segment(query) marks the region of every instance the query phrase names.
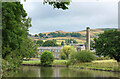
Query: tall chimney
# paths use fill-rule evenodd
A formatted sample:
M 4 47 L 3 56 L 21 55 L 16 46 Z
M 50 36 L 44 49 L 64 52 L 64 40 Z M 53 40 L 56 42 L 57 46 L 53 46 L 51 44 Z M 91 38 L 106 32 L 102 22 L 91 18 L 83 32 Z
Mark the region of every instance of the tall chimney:
M 86 50 L 90 50 L 90 29 L 91 28 L 87 27 L 86 32 Z

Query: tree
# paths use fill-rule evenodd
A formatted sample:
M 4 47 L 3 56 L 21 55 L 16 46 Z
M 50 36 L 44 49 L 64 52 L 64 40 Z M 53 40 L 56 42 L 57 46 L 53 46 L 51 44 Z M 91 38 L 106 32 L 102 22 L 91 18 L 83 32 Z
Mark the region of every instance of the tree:
M 44 45 L 43 44 L 43 40 L 38 40 L 36 44 L 38 44 L 40 46 Z
M 48 40 L 44 42 L 43 45 L 45 47 L 49 47 L 52 46 L 50 47 L 58 46 L 58 44 L 53 40 Z
M 65 54 L 66 59 L 70 59 L 69 58 L 70 53 L 75 52 L 76 52 L 75 48 L 72 46 L 64 46 L 62 49 L 61 57 L 62 57 L 62 53 L 64 53 L 63 56 Z
M 64 41 L 63 42 L 62 40 L 61 45 L 64 46 Z
M 35 33 L 35 37 L 38 37 L 37 33 L 36 35 Z
M 48 51 L 44 51 L 41 55 L 40 59 L 41 61 L 41 65 L 44 66 L 50 66 L 52 63 L 54 59 L 54 57 L 52 53 Z
M 68 5 L 70 4 L 70 0 L 59 0 L 53 1 L 55 0 L 51 1 L 53 0 L 44 0 L 44 4 L 47 3 L 53 6 L 54 8 L 58 8 L 59 9 L 60 8 L 64 10 L 68 9 Z
M 98 35 L 99 37 L 94 39 L 95 43 L 95 47 L 94 47 L 96 51 L 96 54 L 100 56 L 103 55 L 104 56 L 108 56 L 112 58 L 113 58 L 119 62 L 120 62 L 120 31 L 116 30 L 108 30 L 110 31 L 106 31 L 103 33 Z
M 22 4 L 19 3 L 21 2 L 3 2 L 2 5 L 2 58 L 6 61 L 7 61 L 9 65 L 9 69 L 17 68 L 22 62 L 24 57 L 25 58 L 29 58 L 33 56 L 34 56 L 35 53 L 36 55 L 37 48 L 33 43 L 28 37 L 28 30 L 30 26 L 31 28 L 31 18 L 27 17 L 27 14 L 25 10 L 24 9 Z

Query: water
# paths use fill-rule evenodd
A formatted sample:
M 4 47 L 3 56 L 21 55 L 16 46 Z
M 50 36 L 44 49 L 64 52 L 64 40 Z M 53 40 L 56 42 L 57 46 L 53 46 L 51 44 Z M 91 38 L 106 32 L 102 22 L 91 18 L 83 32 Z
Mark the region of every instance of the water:
M 20 70 L 14 71 L 10 71 L 6 73 L 8 74 L 3 76 L 5 77 L 120 77 L 119 74 L 120 76 L 120 73 L 111 72 L 101 71 L 86 70 L 82 69 L 74 69 L 63 67 L 46 67 L 32 66 L 23 66 Z

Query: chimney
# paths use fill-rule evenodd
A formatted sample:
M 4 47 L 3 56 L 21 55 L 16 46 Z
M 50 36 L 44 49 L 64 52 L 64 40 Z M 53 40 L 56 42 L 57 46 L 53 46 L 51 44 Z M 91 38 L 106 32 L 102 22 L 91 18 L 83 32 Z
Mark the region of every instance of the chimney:
M 86 49 L 87 51 L 90 50 L 90 28 L 88 26 L 86 29 Z

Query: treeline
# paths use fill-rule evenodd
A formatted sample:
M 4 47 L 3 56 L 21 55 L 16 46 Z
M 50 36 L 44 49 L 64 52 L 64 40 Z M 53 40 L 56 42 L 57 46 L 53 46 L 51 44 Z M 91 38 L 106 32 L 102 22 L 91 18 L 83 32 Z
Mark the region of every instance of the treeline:
M 2 15 L 3 13 L 2 18 L 2 67 L 3 71 L 12 69 L 16 68 L 20 66 L 24 58 L 28 59 L 32 57 L 36 56 L 37 52 L 37 48 L 34 44 L 31 39 L 28 38 L 28 30 L 30 26 L 31 28 L 31 18 L 27 17 L 27 14 L 25 10 L 24 9 L 22 4 L 19 3 L 21 2 L 13 2 L 15 3 L 10 2 L 6 2 L 4 3 L 3 1 L 2 6 Z
M 54 40 L 48 40 L 44 42 L 42 41 L 44 40 L 37 40 L 39 41 L 34 40 L 34 44 L 35 42 L 38 46 L 49 47 L 59 46 L 56 42 L 56 40 L 52 39 Z
M 38 34 L 39 35 L 35 34 L 35 37 L 42 37 L 46 38 L 53 37 L 81 37 L 83 36 L 79 33 L 74 33 L 76 32 L 71 33 L 67 33 L 63 34 L 65 33 L 59 33 L 61 32 L 56 33 L 52 32 L 53 33 L 49 33 L 48 35 L 40 33 Z

